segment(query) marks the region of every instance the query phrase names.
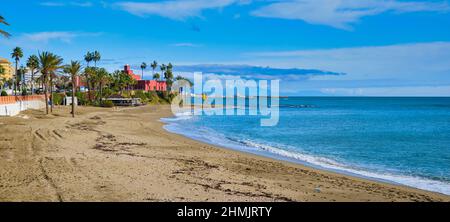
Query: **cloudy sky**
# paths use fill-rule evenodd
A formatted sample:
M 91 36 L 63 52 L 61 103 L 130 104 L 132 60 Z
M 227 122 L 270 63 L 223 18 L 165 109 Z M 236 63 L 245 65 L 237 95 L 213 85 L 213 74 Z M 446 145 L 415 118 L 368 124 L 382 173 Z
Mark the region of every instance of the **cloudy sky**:
M 142 62 L 149 63 L 154 60 L 174 63 L 176 71 L 188 76 L 191 71 L 203 71 L 215 76 L 240 76 L 244 78 L 267 79 L 280 79 L 282 95 L 378 96 L 450 96 L 450 2 L 440 0 L 228 0 L 112 1 L 80 1 L 74 0 L 60 1 L 14 0 L 2 5 L 0 13 L 12 26 L 0 26 L 14 36 L 9 39 L 0 38 L 0 57 L 10 57 L 10 50 L 16 46 L 23 47 L 26 56 L 39 51 L 48 50 L 63 56 L 65 60 L 81 60 L 86 51 L 99 50 L 103 57 L 101 65 L 111 70 L 118 69 L 127 63 L 137 66 Z M 146 75 L 151 76 L 151 70 L 146 70 Z

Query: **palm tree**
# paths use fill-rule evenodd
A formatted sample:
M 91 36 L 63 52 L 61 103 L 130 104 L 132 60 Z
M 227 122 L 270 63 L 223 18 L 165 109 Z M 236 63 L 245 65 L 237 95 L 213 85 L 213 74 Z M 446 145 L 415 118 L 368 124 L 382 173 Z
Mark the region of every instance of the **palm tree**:
M 16 96 L 17 84 L 18 84 L 17 82 L 18 64 L 18 63 L 23 56 L 23 52 L 21 48 L 19 47 L 15 47 L 13 50 L 12 54 L 11 52 L 11 56 L 15 61 L 15 75 L 13 79 L 14 93 Z
M 93 53 L 92 53 L 88 51 L 84 57 L 85 62 L 86 60 L 87 66 L 88 68 L 90 63 L 92 60 L 93 62 Z
M 173 65 L 170 63 L 169 63 L 166 68 L 166 72 L 164 73 L 164 77 L 166 81 L 168 87 L 170 88 L 172 85 L 174 76 L 173 75 Z
M 142 71 L 142 79 L 144 79 L 144 71 L 147 67 L 147 64 L 144 62 L 143 62 L 140 67 Z
M 129 86 L 135 84 L 134 79 L 129 75 L 123 71 L 116 70 L 114 73 L 112 73 L 113 84 L 115 89 L 119 91 L 120 95 L 123 95 L 123 92 L 124 90 L 129 88 Z
M 96 72 L 97 69 L 94 67 L 86 67 L 84 70 L 86 86 L 88 93 L 88 99 L 91 103 L 93 98 L 92 91 L 95 90 L 94 83 Z
M 39 68 L 39 59 L 36 55 L 32 55 L 28 58 L 26 66 L 30 69 L 31 73 L 31 93 L 34 94 L 34 80 L 35 82 L 34 76 L 38 71 L 34 72 Z
M 6 82 L 6 78 L 4 77 L 5 71 L 4 67 L 2 66 L 0 66 L 0 90 L 3 91 L 3 88 Z
M 20 83 L 22 95 L 26 95 L 26 90 L 25 77 L 26 71 L 27 73 L 26 66 L 25 68 L 22 64 L 18 71 L 18 76 L 19 78 L 17 82 L 18 82 L 18 86 Z
M 102 98 L 103 96 L 103 90 L 104 86 L 106 86 L 110 84 L 111 78 L 110 74 L 106 69 L 102 68 L 100 71 L 99 79 L 100 89 L 100 94 Z
M 5 74 L 5 70 L 2 65 L 1 67 L 0 65 L 0 91 L 3 91 L 3 86 L 4 86 L 6 82 L 6 79 L 3 75 Z
M 49 79 L 50 87 L 51 103 L 50 112 L 53 112 L 54 102 L 54 96 L 53 89 L 55 85 L 54 82 L 55 79 L 58 80 L 58 76 L 56 72 L 57 71 L 52 71 L 49 76 L 51 78 Z M 58 67 L 61 68 L 63 68 L 63 66 Z
M 167 66 L 167 70 L 172 70 L 173 69 L 173 65 L 169 62 L 169 64 Z
M 85 83 L 86 83 L 85 87 L 88 92 L 88 98 L 90 102 L 91 97 L 91 93 L 89 77 L 89 73 L 87 72 L 89 67 L 90 61 L 91 63 L 94 59 L 94 53 L 92 53 L 88 51 L 84 57 L 85 62 L 86 60 L 87 65 L 84 73 L 85 75 Z
M 165 71 L 166 71 L 167 67 L 165 64 L 161 64 L 160 67 L 160 69 L 163 75 L 164 75 Z
M 97 67 L 97 62 L 100 61 L 101 57 L 101 55 L 98 51 L 94 51 L 92 55 L 92 59 L 94 62 L 94 67 Z
M 39 88 L 44 89 L 44 76 L 41 74 L 37 79 L 36 77 L 36 83 L 41 87 Z
M 48 77 L 56 71 L 61 68 L 61 63 L 62 65 L 63 60 L 62 58 L 52 53 L 48 52 L 43 52 L 39 54 L 39 67 L 40 71 L 42 74 L 44 89 L 45 98 L 46 104 L 46 114 L 50 113 L 49 112 L 48 99 Z
M 151 74 L 154 74 L 155 70 L 158 66 L 158 63 L 155 61 L 154 60 L 151 64 L 152 70 L 153 68 L 153 73 Z
M 0 29 L 0 35 L 5 36 L 3 37 L 9 38 L 11 35 L 7 32 L 3 30 Z M 5 25 L 9 26 L 9 24 L 5 21 L 4 17 L 0 16 L 0 23 L 4 24 Z
M 160 79 L 160 75 L 161 74 L 157 73 L 153 75 L 153 79 L 155 80 L 159 80 Z
M 103 96 L 103 90 L 104 86 L 108 84 L 109 76 L 110 75 L 107 71 L 106 69 L 102 68 L 98 69 L 95 69 L 94 75 L 93 78 L 95 85 L 97 85 L 98 89 L 99 89 L 99 93 L 97 96 L 97 101 L 100 101 L 101 103 L 101 99 Z
M 119 94 L 122 95 L 123 93 L 123 88 L 124 88 L 122 83 L 122 79 L 124 74 L 127 75 L 122 71 L 117 70 L 112 73 L 113 83 L 113 85 L 115 89 L 115 90 L 119 91 Z
M 173 66 L 170 62 L 166 67 L 166 72 L 169 79 L 173 79 L 173 74 L 171 77 L 171 75 L 173 71 Z
M 79 75 L 81 70 L 81 66 L 80 62 L 76 61 L 71 61 L 71 63 L 70 65 L 66 65 L 64 69 L 64 72 L 71 75 L 72 87 L 72 107 L 71 111 L 72 117 L 75 117 L 75 99 L 76 83 L 76 79 Z
M 179 75 L 174 79 L 177 80 L 183 80 L 188 82 L 191 88 L 193 85 L 194 85 L 192 81 L 189 79 Z

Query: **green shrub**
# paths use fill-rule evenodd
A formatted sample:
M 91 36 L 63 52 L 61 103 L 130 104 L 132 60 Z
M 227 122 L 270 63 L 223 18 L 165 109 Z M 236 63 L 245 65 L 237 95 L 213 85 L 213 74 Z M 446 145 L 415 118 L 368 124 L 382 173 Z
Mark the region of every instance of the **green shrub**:
M 87 105 L 88 103 L 87 97 L 85 93 L 80 92 L 76 92 L 75 95 L 77 98 L 79 104 L 83 105 Z
M 157 92 L 153 91 L 150 91 L 145 93 L 146 97 L 147 97 L 148 103 L 153 104 L 158 104 L 165 103 L 160 97 Z
M 165 104 L 170 103 L 169 93 L 166 91 L 162 92 L 158 91 L 157 93 L 159 98 L 160 98 L 160 103 Z
M 147 92 L 146 94 L 143 90 L 139 90 L 134 92 L 136 93 L 133 95 L 133 98 L 140 98 L 141 102 L 146 103 L 149 101 L 149 97 L 147 96 Z
M 132 91 L 123 91 L 122 96 L 125 98 L 132 98 L 132 93 L 133 95 Z
M 58 93 L 54 93 L 52 94 L 53 100 L 54 105 L 61 105 L 63 101 L 64 97 L 64 95 Z
M 114 92 L 111 88 L 104 88 L 102 91 L 103 96 L 102 94 L 103 99 L 104 98 L 107 98 L 115 93 Z
M 114 103 L 112 101 L 108 100 L 105 100 L 101 102 L 101 107 L 108 107 L 109 108 L 114 107 Z
M 1 96 L 8 96 L 7 92 L 3 90 L 1 93 Z
M 169 97 L 169 103 L 171 103 L 175 97 L 176 97 L 178 93 L 170 93 L 168 97 Z

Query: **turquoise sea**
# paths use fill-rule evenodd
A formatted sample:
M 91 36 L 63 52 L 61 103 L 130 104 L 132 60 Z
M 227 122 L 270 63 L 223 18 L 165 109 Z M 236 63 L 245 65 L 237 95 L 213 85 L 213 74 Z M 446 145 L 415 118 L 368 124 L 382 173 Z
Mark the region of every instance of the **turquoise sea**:
M 164 127 L 169 131 L 209 143 L 256 154 L 299 163 L 322 169 L 424 189 L 450 195 L 450 98 L 420 98 L 330 97 L 292 97 L 280 99 L 280 121 L 276 127 L 260 127 L 261 116 L 220 116 L 192 115 L 192 113 L 180 113 L 175 117 L 162 120 L 168 124 Z

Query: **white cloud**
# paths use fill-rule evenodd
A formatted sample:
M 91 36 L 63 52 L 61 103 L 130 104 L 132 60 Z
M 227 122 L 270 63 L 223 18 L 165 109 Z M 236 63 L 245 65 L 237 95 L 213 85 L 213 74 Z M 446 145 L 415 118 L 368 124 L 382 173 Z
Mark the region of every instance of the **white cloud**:
M 55 40 L 67 43 L 70 43 L 74 38 L 81 37 L 89 37 L 89 36 L 93 37 L 101 35 L 101 33 L 97 33 L 77 32 L 57 31 L 55 32 L 45 32 L 31 33 L 23 34 L 22 38 L 29 41 L 46 43 L 50 41 L 54 41 Z
M 308 50 L 286 51 L 247 53 L 246 55 L 258 60 L 267 61 L 266 65 L 279 66 L 291 66 L 294 64 L 302 64 L 308 68 L 315 68 L 323 70 L 330 70 L 336 72 L 343 72 L 348 74 L 344 78 L 362 79 L 366 79 L 370 77 L 383 78 L 413 78 L 428 79 L 434 76 L 437 78 L 444 74 L 450 72 L 450 42 L 432 42 L 428 43 L 420 43 L 380 46 L 328 49 Z
M 151 2 L 152 3 L 144 2 L 119 2 L 113 5 L 132 14 L 139 16 L 156 15 L 176 20 L 183 20 L 190 17 L 200 17 L 203 10 L 214 9 L 219 9 L 231 5 L 235 3 L 242 4 L 247 4 L 247 1 L 231 0 L 185 0 L 181 1 L 177 0 L 171 0 L 173 1 Z
M 285 1 L 275 2 L 251 12 L 252 15 L 260 17 L 275 18 L 298 20 L 302 20 L 311 24 L 327 25 L 335 28 L 348 30 L 352 29 L 352 25 L 360 21 L 360 19 L 367 16 L 371 16 L 387 12 L 399 13 L 418 12 L 448 12 L 450 8 L 447 2 L 417 1 L 380 0 L 293 0 Z
M 65 6 L 65 4 L 61 2 L 41 2 L 40 4 L 41 6 L 54 7 L 58 7 Z
M 40 49 L 44 49 L 49 47 L 56 46 L 60 43 L 69 44 L 76 40 L 77 38 L 90 37 L 96 37 L 104 34 L 100 32 L 90 32 L 68 31 L 50 31 L 46 32 L 26 33 L 14 35 L 13 37 L 8 39 L 4 38 L 0 38 L 0 46 L 9 48 L 19 46 L 23 48 L 33 50 Z
M 79 2 L 75 1 L 67 2 L 47 1 L 49 2 L 41 2 L 40 4 L 41 6 L 54 7 L 74 6 L 79 7 L 89 7 L 93 6 L 93 3 L 88 1 L 84 2 Z
M 178 43 L 172 44 L 169 46 L 180 47 L 200 47 L 203 45 L 191 43 L 185 42 L 183 43 Z
M 277 67 L 294 67 L 311 68 L 346 73 L 346 75 L 338 76 L 313 76 L 306 81 L 286 82 L 282 83 L 285 89 L 291 91 L 300 90 L 315 91 L 323 89 L 322 93 L 342 95 L 384 95 L 416 95 L 420 94 L 440 96 L 445 88 L 440 87 L 450 85 L 450 42 L 432 42 L 428 43 L 422 43 L 346 48 L 287 51 L 282 51 L 251 53 L 244 54 L 248 58 L 247 63 L 255 65 L 263 65 Z M 450 92 L 443 94 L 447 96 Z
M 93 6 L 93 3 L 91 2 L 70 2 L 71 5 L 81 7 L 89 7 Z

